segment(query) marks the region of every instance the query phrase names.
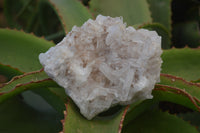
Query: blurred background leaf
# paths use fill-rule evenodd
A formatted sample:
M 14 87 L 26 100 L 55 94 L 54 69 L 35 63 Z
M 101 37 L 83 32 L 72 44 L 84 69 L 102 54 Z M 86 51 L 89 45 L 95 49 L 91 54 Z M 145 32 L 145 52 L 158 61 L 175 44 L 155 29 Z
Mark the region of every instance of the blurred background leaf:
M 197 49 L 185 48 L 180 49 L 172 48 L 174 49 L 165 50 L 161 56 L 163 60 L 162 69 L 161 73 L 165 73 L 173 75 L 184 78 L 185 79 L 189 81 L 193 80 L 197 80 L 200 78 L 199 74 L 200 76 L 200 50 L 198 47 Z
M 20 0 L 16 1 L 12 0 L 4 0 L 4 15 L 7 21 L 7 25 L 11 28 L 21 29 L 25 31 L 26 32 L 32 32 L 36 35 L 39 36 L 43 36 L 48 40 L 53 40 L 57 43 L 58 42 L 63 38 L 65 34 L 64 29 L 63 29 L 59 18 L 54 10 L 52 6 L 48 1 L 49 0 Z
M 172 24 L 171 19 L 171 1 L 173 0 L 147 0 L 149 4 L 150 8 L 149 6 L 151 13 L 151 17 L 152 15 L 153 22 L 162 24 L 167 30 L 169 34 L 170 32 L 171 34 L 171 22 Z
M 132 133 L 134 130 L 134 132 L 149 133 L 175 133 L 179 132 L 184 133 L 198 133 L 197 129 L 193 126 L 192 126 L 187 122 L 177 117 L 166 112 L 162 112 L 156 109 L 152 109 L 154 110 L 148 110 L 139 116 L 125 127 L 122 133 Z
M 185 47 L 186 45 L 190 47 L 196 47 L 200 46 L 200 31 L 199 27 L 200 19 L 200 4 L 199 0 L 122 0 L 124 1 L 116 0 L 57 0 L 17 0 L 19 1 L 11 0 L 0 0 L 0 27 L 7 27 L 19 29 L 22 29 L 26 32 L 32 32 L 38 36 L 44 36 L 48 40 L 52 40 L 57 44 L 65 35 L 65 33 L 70 31 L 73 25 L 79 26 L 88 19 L 95 17 L 99 14 L 107 15 L 115 17 L 118 16 L 123 16 L 124 20 L 128 26 L 150 24 L 147 29 L 155 30 L 160 32 L 160 27 L 158 31 L 158 25 L 155 29 L 155 25 L 150 23 L 159 23 L 168 33 L 169 38 L 170 39 L 166 38 L 166 33 L 160 35 L 164 38 L 164 42 L 162 45 L 164 49 L 175 46 L 176 47 Z
M 62 22 L 64 28 L 66 32 L 70 32 L 72 28 L 74 25 L 79 26 L 80 26 L 89 19 L 93 17 L 92 16 L 88 9 L 80 2 L 77 0 L 50 0 L 50 1 L 53 5 L 58 15 L 59 15 Z
M 42 112 L 34 109 L 25 102 L 21 96 L 17 96 L 10 99 L 5 102 L 0 104 L 0 119 L 1 117 L 0 126 L 0 132 L 3 133 L 12 133 L 16 132 L 21 133 L 34 133 L 38 132 L 47 133 L 52 133 L 59 132 L 61 129 L 62 131 L 62 123 L 59 121 L 63 118 L 54 110 L 49 108 L 49 112 Z
M 13 67 L 18 69 L 23 72 L 27 72 L 39 70 L 43 67 L 42 66 L 39 61 L 38 57 L 40 53 L 47 51 L 50 47 L 54 46 L 54 44 L 53 43 L 37 37 L 33 35 L 24 33 L 25 32 L 20 31 L 5 29 L 0 29 L 0 43 L 1 41 L 0 50 L 0 63 L 5 65 L 9 65 Z
M 90 3 L 90 9 L 92 13 L 96 16 L 99 14 L 100 14 L 113 17 L 117 17 L 122 16 L 124 21 L 125 22 L 129 25 L 141 24 L 142 23 L 152 22 L 152 21 L 149 8 L 148 9 L 148 4 L 146 0 L 122 0 L 91 0 Z
M 192 47 L 196 47 L 200 46 L 200 29 L 199 25 L 200 21 L 200 1 L 198 0 L 173 0 L 172 3 L 172 22 L 173 20 L 172 27 L 172 42 L 175 47 L 183 47 L 187 45 L 187 46 Z

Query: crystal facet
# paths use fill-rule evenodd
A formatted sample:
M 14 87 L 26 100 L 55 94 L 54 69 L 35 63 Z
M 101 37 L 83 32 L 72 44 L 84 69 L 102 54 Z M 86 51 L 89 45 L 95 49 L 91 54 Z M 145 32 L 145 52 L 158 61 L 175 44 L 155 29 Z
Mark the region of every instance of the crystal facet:
M 136 30 L 132 27 L 126 27 L 121 17 L 111 18 L 113 17 L 98 15 L 95 21 L 90 19 L 81 26 L 83 27 L 78 27 L 74 26 L 72 29 L 61 42 L 54 47 L 50 48 L 46 53 L 42 53 L 39 55 L 39 59 L 44 68 L 45 72 L 55 81 L 61 86 L 65 88 L 67 94 L 70 96 L 80 109 L 81 113 L 88 119 L 91 119 L 98 114 L 117 104 L 126 105 L 139 100 L 149 99 L 152 98 L 151 92 L 156 82 L 159 82 L 161 66 L 162 61 L 160 57 L 162 52 L 161 47 L 161 37 L 154 31 L 150 31 L 143 29 Z

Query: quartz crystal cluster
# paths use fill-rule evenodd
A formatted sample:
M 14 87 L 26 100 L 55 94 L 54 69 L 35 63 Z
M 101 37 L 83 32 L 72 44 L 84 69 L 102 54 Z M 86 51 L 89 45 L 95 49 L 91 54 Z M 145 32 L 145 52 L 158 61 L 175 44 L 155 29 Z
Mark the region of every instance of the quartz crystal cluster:
M 55 81 L 61 86 L 65 88 L 66 93 L 70 96 L 80 109 L 80 111 L 87 119 L 91 119 L 96 115 L 106 110 L 110 107 L 117 104 L 126 105 L 139 100 L 149 99 L 152 98 L 151 92 L 156 82 L 159 82 L 161 66 L 162 61 L 160 57 L 162 52 L 161 47 L 161 37 L 154 31 L 150 31 L 143 29 L 136 30 L 132 27 L 126 27 L 126 26 L 121 17 L 111 18 L 113 17 L 98 15 L 95 21 L 90 19 L 81 26 L 83 27 L 73 27 L 71 32 L 69 32 L 63 40 L 54 47 L 50 48 L 46 53 L 41 53 L 39 56 L 39 60 L 44 67 L 44 71 Z

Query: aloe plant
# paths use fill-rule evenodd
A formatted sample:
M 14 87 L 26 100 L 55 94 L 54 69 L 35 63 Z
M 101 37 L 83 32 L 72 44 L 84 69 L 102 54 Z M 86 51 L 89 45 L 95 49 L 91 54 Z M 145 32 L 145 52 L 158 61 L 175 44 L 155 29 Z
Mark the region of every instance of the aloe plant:
M 177 0 L 167 0 L 163 1 L 157 0 L 86 0 L 82 1 L 84 5 L 79 0 L 20 0 L 18 1 L 4 0 L 3 9 L 4 7 L 4 16 L 8 23 L 1 24 L 0 35 L 0 132 L 5 133 L 21 132 L 20 133 L 34 132 L 54 133 L 58 132 L 69 133 L 76 133 L 80 132 L 85 133 L 120 133 L 145 132 L 152 133 L 167 133 L 171 132 L 196 133 L 200 132 L 200 112 L 200 59 L 200 49 L 196 48 L 184 47 L 186 43 L 190 47 L 199 47 L 200 34 L 197 25 L 199 19 L 198 15 L 191 16 L 190 20 L 176 21 L 172 24 L 172 16 L 175 11 L 174 6 L 181 3 Z M 162 46 L 163 50 L 162 59 L 163 60 L 160 83 L 156 84 L 152 93 L 154 97 L 153 99 L 136 102 L 127 106 L 116 106 L 90 120 L 88 120 L 81 115 L 79 110 L 73 102 L 65 93 L 64 89 L 47 76 L 39 62 L 38 55 L 43 52 L 46 52 L 50 47 L 54 46 L 71 30 L 74 25 L 80 26 L 90 18 L 94 18 L 99 14 L 108 15 L 113 17 L 118 16 L 122 16 L 127 25 L 133 26 L 136 28 L 145 28 L 151 30 L 156 30 L 159 35 L 162 36 Z M 195 12 L 199 1 L 193 1 L 187 11 Z M 173 46 L 179 46 L 185 48 L 176 48 Z M 181 42 L 178 39 L 185 37 Z M 182 34 L 177 34 L 182 30 Z M 185 4 L 189 1 L 184 0 Z

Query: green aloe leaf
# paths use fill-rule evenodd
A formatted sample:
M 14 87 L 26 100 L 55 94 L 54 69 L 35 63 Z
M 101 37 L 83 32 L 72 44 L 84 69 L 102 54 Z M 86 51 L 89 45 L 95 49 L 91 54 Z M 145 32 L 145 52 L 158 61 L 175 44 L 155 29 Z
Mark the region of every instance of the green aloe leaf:
M 159 23 L 164 25 L 169 33 L 171 33 L 171 1 L 173 0 L 147 0 L 149 4 L 152 18 L 153 20 L 153 22 Z M 171 37 L 171 34 L 170 35 Z
M 0 74 L 5 76 L 9 81 L 13 77 L 17 75 L 21 75 L 16 77 L 7 84 L 1 84 L 0 95 L 0 101 L 2 102 L 22 92 L 27 90 L 31 90 L 35 93 L 41 96 L 52 106 L 61 114 L 63 110 L 62 104 L 63 100 L 63 95 L 61 96 L 54 93 L 60 89 L 62 90 L 64 89 L 59 87 L 56 83 L 49 79 L 45 72 L 41 71 L 26 73 L 22 75 L 25 72 L 41 69 L 42 67 L 39 62 L 38 57 L 39 53 L 44 52 L 52 46 L 54 46 L 53 43 L 48 42 L 43 39 L 38 38 L 32 35 L 24 33 L 20 31 L 9 30 L 5 29 L 0 29 L 0 35 L 1 33 L 0 40 L 2 45 L 0 45 L 1 49 L 0 50 L 2 55 L 0 58 L 0 62 L 4 64 L 0 64 Z M 48 88 L 50 86 L 55 88 Z
M 3 133 L 58 133 L 61 129 L 62 131 L 62 125 L 60 121 L 62 118 L 59 114 L 54 111 L 55 112 L 51 112 L 45 113 L 47 112 L 41 112 L 37 111 L 25 103 L 23 99 L 22 98 L 17 96 L 10 99 L 9 99 L 3 103 L 0 103 L 0 119 L 1 117 L 0 126 L 0 132 Z
M 196 102 L 195 102 L 193 97 L 187 95 L 187 96 L 183 94 L 179 94 L 178 91 L 174 91 L 174 90 L 170 88 L 172 87 L 160 86 L 159 87 L 155 87 L 154 91 L 152 93 L 154 97 L 154 100 L 162 102 L 164 101 L 165 102 L 169 102 L 181 105 L 187 108 L 194 110 L 199 111 L 199 104 L 198 106 Z M 193 99 L 190 99 L 191 98 Z
M 117 17 L 122 16 L 125 22 L 129 25 L 133 25 L 140 24 L 144 23 L 151 22 L 151 17 L 150 12 L 148 6 L 148 4 L 146 0 L 108 0 L 91 0 L 90 5 L 90 9 L 92 13 L 96 16 L 99 14 L 100 14 L 113 17 Z
M 199 22 L 197 21 L 189 21 L 187 22 L 183 22 L 177 23 L 173 25 L 173 41 L 175 46 L 178 47 L 182 47 L 186 45 L 190 46 L 191 47 L 196 47 L 200 46 L 200 41 L 199 26 Z
M 88 120 L 81 115 L 76 107 L 71 100 L 68 100 L 68 102 L 66 105 L 66 112 L 64 112 L 65 116 L 65 118 L 63 121 L 63 133 L 76 133 L 80 132 L 84 133 L 88 132 L 93 133 L 120 133 L 122 129 L 124 117 L 128 108 L 128 106 L 119 111 L 114 113 L 112 116 L 102 117 L 96 117 L 92 120 Z
M 26 74 L 14 77 L 12 80 L 7 83 L 2 84 L 2 86 L 0 89 L 0 103 L 4 102 L 10 98 L 17 95 L 22 93 L 22 96 L 24 94 L 23 92 L 28 90 L 32 90 L 28 93 L 27 91 L 27 94 L 31 94 L 27 96 L 30 104 L 34 105 L 40 103 L 39 101 L 38 103 L 38 98 L 33 96 L 36 95 L 36 94 L 40 96 L 49 104 L 59 113 L 62 114 L 64 109 L 64 101 L 66 101 L 66 95 L 63 88 L 59 87 L 55 82 L 48 78 L 48 77 L 44 71 L 42 70 L 40 71 L 39 71 L 27 73 Z M 39 105 L 38 107 L 34 107 L 36 108 L 40 108 Z M 64 94 L 62 94 L 58 92 L 62 92 Z M 32 100 L 29 99 L 32 97 Z M 34 91 L 34 95 L 33 93 Z
M 65 107 L 64 102 L 65 102 L 67 98 L 66 98 L 67 96 L 64 90 L 64 88 L 59 87 L 55 87 L 53 88 L 54 92 L 53 90 L 52 92 L 52 88 L 48 87 L 49 88 L 43 87 L 45 88 L 39 88 L 33 89 L 30 91 L 34 94 L 33 95 L 32 99 L 30 99 L 29 94 L 28 97 L 29 101 L 31 101 L 31 103 L 35 104 L 36 102 L 36 106 L 38 103 L 42 103 L 39 100 L 35 102 L 35 100 L 39 99 L 37 98 L 38 96 L 42 97 L 43 100 L 47 102 L 44 103 L 48 104 L 56 110 L 62 117 L 63 113 L 64 109 L 65 111 Z M 54 91 L 62 91 L 64 93 L 61 95 L 59 95 L 56 93 Z M 37 108 L 38 108 L 38 106 L 34 107 Z
M 199 62 L 200 54 L 200 50 L 199 48 L 195 49 L 188 48 L 176 49 L 175 48 L 168 50 L 164 50 L 164 51 L 161 57 L 162 57 L 163 60 L 162 69 L 161 73 L 165 73 L 173 75 L 184 78 L 185 79 L 189 81 L 194 80 L 196 80 L 200 78 L 200 60 Z
M 24 33 L 24 32 L 6 29 L 0 29 L 0 44 L 1 42 L 0 49 L 0 63 L 4 65 L 8 65 L 18 69 L 23 72 L 27 72 L 39 70 L 43 67 L 42 66 L 39 61 L 38 56 L 40 53 L 45 52 L 51 47 L 55 45 L 54 44 L 45 40 L 41 38 L 36 37 L 33 35 Z
M 126 127 L 126 125 L 136 118 L 138 116 L 145 112 L 147 110 L 154 105 L 158 104 L 159 99 L 158 101 L 153 99 L 154 100 L 150 99 L 146 99 L 148 100 L 140 101 L 139 101 L 130 105 L 130 106 L 125 117 L 123 125 Z
M 155 86 L 155 89 L 153 90 L 154 100 L 163 101 L 173 102 L 174 103 L 179 104 L 197 111 L 200 111 L 200 85 L 196 83 L 189 82 L 181 78 L 166 74 L 161 74 L 161 82 Z
M 172 115 L 166 112 L 162 112 L 156 109 L 152 109 L 154 110 L 149 110 L 144 113 L 140 115 L 130 123 L 122 129 L 124 129 L 123 132 L 124 133 L 132 133 L 134 130 L 134 132 L 149 133 L 179 133 L 177 132 L 186 133 L 198 133 L 197 129 L 193 126 L 191 125 L 187 122 L 174 115 Z
M 53 8 L 52 4 L 49 3 L 48 0 L 40 0 L 38 3 L 38 16 L 37 14 L 38 20 L 40 25 L 37 30 L 38 34 L 36 35 L 44 36 L 48 40 L 52 40 L 57 43 L 58 42 L 65 36 L 65 32 L 62 26 L 62 24 L 59 17 Z
M 125 118 L 124 125 L 126 125 L 129 123 L 139 115 L 147 110 L 151 108 L 157 104 L 162 101 L 166 101 L 182 105 L 193 110 L 200 111 L 200 84 L 192 83 L 185 80 L 181 78 L 174 76 L 166 74 L 161 74 L 161 82 L 158 84 L 156 84 L 154 89 L 152 93 L 153 95 L 153 99 L 151 99 L 143 101 L 139 101 L 139 103 L 133 103 L 130 107 Z
M 190 122 L 193 126 L 197 127 L 198 131 L 200 131 L 200 120 L 199 122 L 200 118 L 200 113 L 198 112 L 189 112 L 185 113 L 182 113 L 178 115 L 179 117 L 184 119 L 186 121 Z
M 18 69 L 12 67 L 8 65 L 5 65 L 0 63 L 0 75 L 2 75 L 6 77 L 8 82 L 10 80 L 14 77 L 14 76 L 23 74 L 23 72 L 22 72 Z
M 162 37 L 162 48 L 165 49 L 169 49 L 171 44 L 170 34 L 166 28 L 161 24 L 157 23 L 151 23 L 149 24 L 145 24 L 141 26 L 138 27 L 140 28 L 144 28 L 150 30 L 156 31 L 158 34 L 159 35 Z
M 199 83 L 200 85 L 200 79 L 192 81 L 194 83 Z
M 200 84 L 192 83 L 187 81 L 182 78 L 166 74 L 161 74 L 161 82 L 158 84 L 162 85 L 166 85 L 171 87 L 175 87 L 181 89 L 185 92 L 189 93 L 192 96 L 198 98 L 196 99 L 200 99 Z
M 81 2 L 77 0 L 49 0 L 55 7 L 55 9 L 57 13 L 60 17 L 61 21 L 66 32 L 69 31 L 67 32 L 71 31 L 71 30 L 74 25 L 79 26 L 80 26 L 86 21 L 90 18 L 92 18 L 92 16 L 87 8 L 83 6 Z
M 31 19 L 33 14 L 36 9 L 37 8 L 33 5 L 36 4 L 36 1 L 33 2 L 32 0 L 19 0 L 16 2 L 17 1 L 8 0 L 4 0 L 4 4 L 3 9 L 4 7 L 4 13 L 7 20 L 7 24 L 8 23 L 10 27 L 19 29 L 23 28 L 22 23 L 26 26 Z
M 2 84 L 2 87 L 0 89 L 0 102 L 4 101 L 9 98 L 18 94 L 29 89 L 40 88 L 45 87 L 58 87 L 58 85 L 53 81 L 49 78 L 48 77 L 44 71 L 38 71 L 34 72 L 26 73 L 26 74 L 14 77 L 13 79 L 8 82 L 4 84 Z
M 31 32 L 38 36 L 44 36 L 49 40 L 55 40 L 53 41 L 58 42 L 64 37 L 65 33 L 59 18 L 54 10 L 48 0 L 34 0 L 36 1 L 30 0 L 20 0 L 16 1 L 10 0 L 5 0 L 4 9 L 4 13 L 6 17 L 8 23 L 10 27 L 18 29 L 22 29 L 26 32 L 30 33 Z

